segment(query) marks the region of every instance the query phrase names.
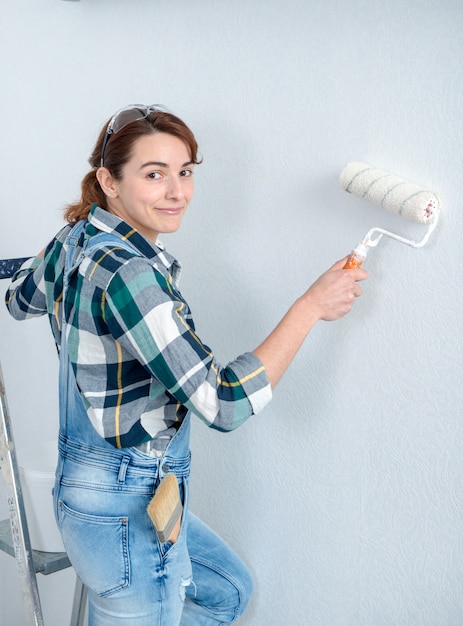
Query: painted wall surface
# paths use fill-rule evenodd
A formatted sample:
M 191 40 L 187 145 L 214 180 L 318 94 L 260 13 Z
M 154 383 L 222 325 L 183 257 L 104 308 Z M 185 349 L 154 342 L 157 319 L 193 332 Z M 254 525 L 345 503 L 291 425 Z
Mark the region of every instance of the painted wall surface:
M 192 508 L 229 541 L 248 563 L 255 580 L 255 594 L 242 626 L 458 626 L 463 623 L 462 282 L 463 6 L 460 0 L 255 0 L 80 0 L 3 0 L 0 10 L 1 103 L 0 130 L 1 257 L 25 256 L 41 249 L 62 225 L 61 207 L 76 197 L 99 126 L 118 108 L 132 102 L 165 103 L 195 130 L 205 162 L 197 170 L 196 195 L 180 232 L 163 240 L 184 265 L 182 290 L 192 306 L 199 334 L 223 363 L 258 344 L 316 277 L 358 243 L 371 226 L 381 226 L 412 237 L 422 235 L 422 228 L 343 192 L 337 182 L 341 169 L 349 160 L 363 160 L 440 191 L 443 202 L 442 220 L 427 245 L 419 251 L 386 239 L 367 259 L 370 278 L 349 317 L 334 323 L 318 324 L 276 390 L 272 404 L 236 432 L 226 435 L 208 430 L 196 419 L 193 430 Z M 18 324 L 0 307 L 0 351 L 18 447 L 55 436 L 57 425 L 57 361 L 46 319 Z M 45 616 L 50 626 L 67 624 L 72 598 L 73 572 L 40 579 Z M 14 560 L 0 554 L 0 625 L 22 626 L 23 616 Z M 6 517 L 4 489 L 0 488 L 0 517 Z

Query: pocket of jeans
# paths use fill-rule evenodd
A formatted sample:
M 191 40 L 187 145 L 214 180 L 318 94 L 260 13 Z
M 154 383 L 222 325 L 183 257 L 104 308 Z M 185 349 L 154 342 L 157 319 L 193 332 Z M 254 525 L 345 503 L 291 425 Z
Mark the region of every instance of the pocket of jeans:
M 126 587 L 130 584 L 130 573 L 128 535 L 128 517 L 116 517 L 96 516 L 76 511 L 67 506 L 64 502 L 60 501 L 58 511 L 60 528 L 67 553 L 77 575 L 85 585 L 101 596 L 109 596 Z

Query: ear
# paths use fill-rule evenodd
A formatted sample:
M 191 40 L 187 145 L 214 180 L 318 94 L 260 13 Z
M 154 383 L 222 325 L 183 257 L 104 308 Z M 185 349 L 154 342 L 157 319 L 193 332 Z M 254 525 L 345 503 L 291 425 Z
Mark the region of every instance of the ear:
M 96 177 L 104 194 L 108 197 L 113 198 L 117 196 L 117 186 L 115 181 L 112 175 L 108 169 L 104 167 L 100 167 L 96 173 Z

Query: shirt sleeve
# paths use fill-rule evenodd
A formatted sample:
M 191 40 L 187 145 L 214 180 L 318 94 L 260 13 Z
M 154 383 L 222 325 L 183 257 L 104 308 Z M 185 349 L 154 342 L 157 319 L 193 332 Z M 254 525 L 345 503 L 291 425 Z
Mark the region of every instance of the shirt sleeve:
M 5 302 L 9 312 L 16 320 L 23 320 L 47 313 L 44 280 L 44 260 L 38 257 L 34 257 L 27 260 L 15 274 L 9 287 L 6 294 Z
M 5 303 L 10 314 L 17 320 L 24 320 L 48 314 L 56 345 L 59 347 L 61 340 L 61 311 L 63 280 L 63 242 L 70 227 L 66 225 L 48 245 L 45 251 L 44 257 L 33 257 L 25 262 L 14 276 L 6 294 Z
M 224 367 L 216 361 L 211 350 L 196 335 L 188 306 L 180 294 L 173 288 L 170 278 L 155 270 L 142 259 L 136 258 L 127 263 L 112 277 L 104 295 L 104 315 L 111 334 L 134 357 L 183 405 L 197 415 L 209 426 L 222 431 L 234 430 L 266 405 L 272 397 L 271 387 L 263 364 L 253 353 L 245 353 Z

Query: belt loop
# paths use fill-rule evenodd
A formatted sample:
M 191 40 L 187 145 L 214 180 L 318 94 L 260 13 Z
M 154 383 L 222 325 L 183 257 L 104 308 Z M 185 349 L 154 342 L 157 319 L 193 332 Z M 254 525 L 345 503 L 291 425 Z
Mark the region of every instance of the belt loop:
M 118 482 L 120 483 L 124 483 L 126 477 L 127 469 L 130 463 L 130 457 L 128 456 L 123 456 L 120 466 L 118 476 Z

